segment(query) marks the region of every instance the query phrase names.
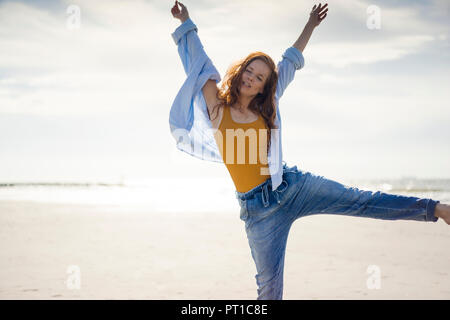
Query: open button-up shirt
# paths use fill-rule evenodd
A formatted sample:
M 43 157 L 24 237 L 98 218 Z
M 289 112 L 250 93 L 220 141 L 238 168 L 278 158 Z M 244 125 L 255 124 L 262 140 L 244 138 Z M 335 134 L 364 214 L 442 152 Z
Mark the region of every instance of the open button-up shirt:
M 201 89 L 209 78 L 217 82 L 221 81 L 220 75 L 205 51 L 197 33 L 197 27 L 190 18 L 184 22 L 172 33 L 172 37 L 177 47 L 187 78 L 180 89 L 171 107 L 169 118 L 170 130 L 176 141 L 176 145 L 178 149 L 203 160 L 222 162 L 223 160 L 214 136 L 215 131 L 209 118 L 207 106 Z M 271 129 L 271 146 L 268 153 L 268 163 L 271 180 L 272 190 L 276 190 L 282 181 L 283 165 L 281 135 L 281 121 L 278 102 L 289 83 L 294 79 L 295 71 L 304 67 L 304 58 L 301 52 L 295 47 L 290 47 L 282 54 L 282 59 L 277 65 L 278 79 L 275 97 L 276 105 L 276 117 L 274 123 L 278 129 Z

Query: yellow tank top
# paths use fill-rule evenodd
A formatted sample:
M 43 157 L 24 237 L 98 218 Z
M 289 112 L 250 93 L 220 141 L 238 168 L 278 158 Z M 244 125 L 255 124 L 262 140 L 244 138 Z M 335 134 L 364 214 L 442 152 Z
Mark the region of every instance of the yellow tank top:
M 238 192 L 246 192 L 267 180 L 270 176 L 267 161 L 267 128 L 261 114 L 256 121 L 249 123 L 239 123 L 232 120 L 230 106 L 223 106 L 223 115 L 218 129 L 215 133 L 215 138 L 224 162 L 229 172 Z

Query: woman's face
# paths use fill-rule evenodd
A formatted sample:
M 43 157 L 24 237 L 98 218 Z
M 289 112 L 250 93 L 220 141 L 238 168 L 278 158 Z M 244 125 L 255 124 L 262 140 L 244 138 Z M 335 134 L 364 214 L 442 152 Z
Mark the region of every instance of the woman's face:
M 242 81 L 238 91 L 241 93 L 250 96 L 255 96 L 259 93 L 263 93 L 265 83 L 270 75 L 271 71 L 267 64 L 259 59 L 254 60 L 247 66 L 242 75 Z

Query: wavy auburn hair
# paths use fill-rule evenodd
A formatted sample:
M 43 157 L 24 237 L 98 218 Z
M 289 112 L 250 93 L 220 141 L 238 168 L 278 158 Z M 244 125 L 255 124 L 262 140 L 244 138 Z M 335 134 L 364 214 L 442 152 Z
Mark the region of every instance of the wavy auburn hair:
M 258 59 L 264 62 L 270 68 L 271 72 L 264 85 L 263 94 L 259 93 L 253 98 L 248 107 L 248 109 L 257 114 L 263 117 L 268 133 L 267 153 L 270 148 L 271 136 L 271 129 L 278 128 L 274 124 L 276 113 L 275 94 L 278 77 L 276 66 L 274 62 L 270 56 L 260 51 L 257 51 L 249 54 L 246 58 L 239 60 L 231 65 L 228 69 L 225 76 L 220 89 L 218 90 L 216 98 L 220 101 L 213 109 L 224 107 L 225 105 L 230 106 L 234 104 L 238 101 L 239 94 L 238 89 L 242 81 L 242 75 L 250 63 L 255 60 Z M 215 119 L 219 113 L 219 109 L 217 109 Z

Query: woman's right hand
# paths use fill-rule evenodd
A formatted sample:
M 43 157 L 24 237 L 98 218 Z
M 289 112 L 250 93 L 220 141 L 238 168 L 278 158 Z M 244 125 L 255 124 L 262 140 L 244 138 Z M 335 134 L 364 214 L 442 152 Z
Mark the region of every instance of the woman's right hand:
M 172 7 L 171 11 L 174 18 L 178 19 L 183 23 L 189 18 L 189 14 L 187 8 L 180 2 L 176 1 L 174 6 Z M 181 8 L 181 12 L 180 9 L 178 7 L 178 4 Z

